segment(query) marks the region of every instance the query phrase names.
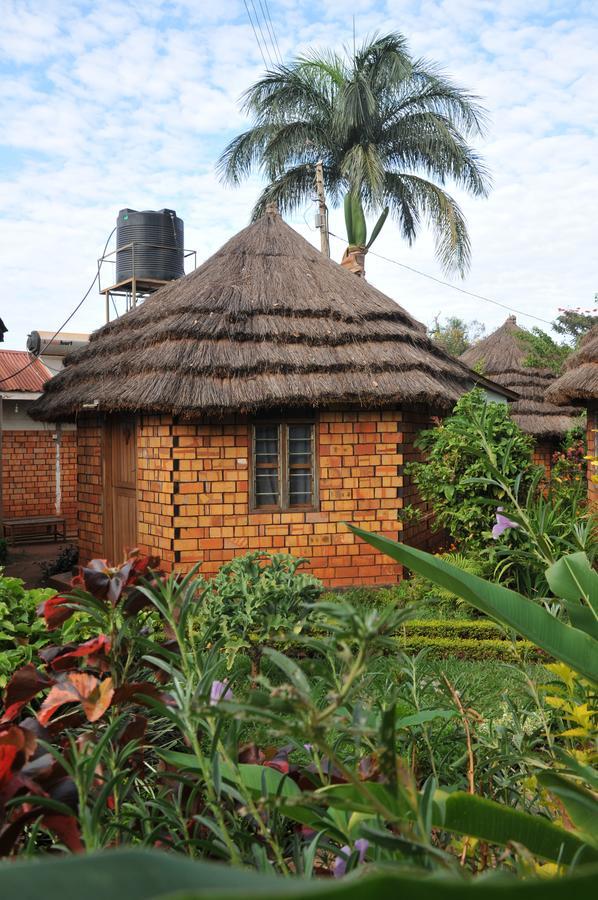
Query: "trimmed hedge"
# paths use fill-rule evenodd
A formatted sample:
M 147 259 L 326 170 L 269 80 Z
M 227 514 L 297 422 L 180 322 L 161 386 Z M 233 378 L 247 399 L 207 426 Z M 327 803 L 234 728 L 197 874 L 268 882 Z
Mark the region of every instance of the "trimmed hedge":
M 440 657 L 453 656 L 459 658 L 475 660 L 492 659 L 512 661 L 522 654 L 536 658 L 543 655 L 532 643 L 516 636 L 515 642 L 509 638 L 507 630 L 498 624 L 488 619 L 473 620 L 469 619 L 455 620 L 410 620 L 405 624 L 397 636 L 397 642 L 403 652 L 416 653 L 426 648 L 431 656 Z
M 470 638 L 431 636 L 419 634 L 397 637 L 397 643 L 402 651 L 415 654 L 427 648 L 430 655 L 436 657 L 454 657 L 463 659 L 478 660 L 490 659 L 512 661 L 523 653 L 527 656 L 537 659 L 544 655 L 531 642 L 522 640 L 517 641 L 515 646 L 512 641 L 498 639 L 482 638 Z
M 407 622 L 401 629 L 401 634 L 410 636 L 415 635 L 425 635 L 431 637 L 472 638 L 484 639 L 495 638 L 505 640 L 507 633 L 507 629 L 500 625 L 488 619 L 414 619 Z

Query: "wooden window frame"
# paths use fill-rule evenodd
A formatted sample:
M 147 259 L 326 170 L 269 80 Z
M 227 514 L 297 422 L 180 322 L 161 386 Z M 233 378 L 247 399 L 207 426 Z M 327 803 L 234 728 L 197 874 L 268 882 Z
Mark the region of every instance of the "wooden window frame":
M 250 426 L 249 480 L 250 498 L 249 508 L 251 513 L 310 512 L 319 511 L 319 469 L 317 431 L 317 419 L 303 416 L 288 418 L 268 418 L 252 420 Z M 255 445 L 256 437 L 256 428 L 262 426 L 275 426 L 278 430 L 278 444 L 279 450 L 278 461 L 279 504 L 257 505 L 255 493 L 256 457 Z M 311 459 L 312 483 L 311 502 L 304 504 L 289 505 L 290 471 L 288 440 L 288 433 L 289 427 L 294 425 L 311 425 Z

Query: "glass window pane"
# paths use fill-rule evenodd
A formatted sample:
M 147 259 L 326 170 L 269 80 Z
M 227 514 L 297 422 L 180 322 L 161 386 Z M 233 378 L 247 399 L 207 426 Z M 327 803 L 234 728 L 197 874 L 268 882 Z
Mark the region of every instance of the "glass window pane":
M 312 472 L 308 469 L 298 469 L 290 472 L 289 477 L 289 505 L 301 505 L 310 503 L 312 500 Z
M 279 505 L 279 428 L 275 425 L 254 426 L 254 491 L 256 507 Z

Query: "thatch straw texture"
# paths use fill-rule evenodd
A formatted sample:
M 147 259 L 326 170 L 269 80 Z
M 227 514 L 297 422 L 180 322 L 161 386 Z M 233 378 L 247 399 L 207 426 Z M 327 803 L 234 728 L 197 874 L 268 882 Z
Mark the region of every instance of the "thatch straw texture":
M 587 404 L 598 401 L 598 326 L 595 326 L 584 338 L 579 348 L 568 359 L 565 365 L 563 374 L 552 384 L 547 392 L 547 397 L 552 402 L 558 405 L 573 403 Z
M 76 418 L 91 403 L 101 412 L 165 412 L 177 414 L 247 412 L 277 407 L 313 407 L 336 404 L 387 405 L 405 402 L 427 404 L 446 410 L 475 383 L 490 384 L 431 343 L 423 326 L 387 296 L 323 256 L 271 210 L 259 221 L 240 232 L 194 272 L 161 288 L 141 305 L 94 333 L 88 345 L 66 359 L 66 368 L 47 384 L 44 395 L 35 405 L 33 415 L 48 422 Z
M 478 368 L 488 377 L 517 393 L 520 397 L 510 407 L 512 417 L 524 432 L 541 439 L 560 438 L 579 421 L 580 410 L 570 407 L 566 409 L 556 406 L 545 398 L 547 390 L 554 382 L 556 375 L 548 369 L 530 368 L 524 364 L 530 351 L 518 337 L 525 332 L 518 326 L 514 316 L 510 316 L 501 327 L 466 351 L 460 358 L 467 365 Z

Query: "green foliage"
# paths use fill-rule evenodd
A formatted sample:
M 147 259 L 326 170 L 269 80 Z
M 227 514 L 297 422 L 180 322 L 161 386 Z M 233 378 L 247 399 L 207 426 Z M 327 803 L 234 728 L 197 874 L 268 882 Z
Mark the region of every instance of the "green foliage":
M 284 636 L 292 654 L 265 644 L 260 672 L 249 683 L 239 663 L 226 670 L 218 616 L 199 627 L 198 609 L 207 601 L 205 581 L 197 573 L 158 575 L 155 560 L 133 557 L 117 569 L 97 560 L 83 569 L 72 595 L 47 599 L 42 610 L 47 624 L 65 629 L 74 615 L 85 616 L 93 635 L 79 646 L 71 642 L 48 651 L 38 670 L 28 665 L 14 675 L 7 689 L 0 758 L 3 795 L 13 798 L 0 810 L 0 851 L 11 856 L 90 850 L 129 844 L 177 851 L 168 855 L 172 892 L 193 890 L 175 877 L 176 853 L 229 863 L 233 874 L 251 869 L 305 878 L 306 882 L 284 881 L 284 887 L 303 893 L 337 889 L 315 875 L 340 874 L 368 864 L 392 880 L 410 872 L 422 886 L 430 873 L 438 897 L 439 885 L 456 878 L 461 891 L 469 876 L 493 867 L 526 877 L 549 863 L 559 873 L 598 860 L 598 850 L 589 834 L 584 790 L 577 791 L 572 801 L 560 783 L 545 787 L 530 763 L 543 729 L 557 749 L 551 722 L 583 714 L 574 704 L 578 696 L 559 695 L 547 711 L 521 700 L 521 676 L 492 679 L 517 702 L 488 727 L 470 703 L 467 677 L 453 683 L 425 651 L 412 658 L 397 652 L 397 635 L 406 634 L 439 639 L 440 621 L 409 623 L 411 611 L 397 602 L 369 603 L 364 596 L 358 608 L 339 597 L 310 604 L 316 627 Z M 296 596 L 317 589 L 303 581 L 293 562 L 252 555 L 222 575 L 218 589 L 233 604 L 254 591 L 273 597 L 284 578 L 297 579 Z M 547 575 L 579 619 L 579 606 L 594 605 L 594 576 L 574 560 Z M 490 609 L 495 597 L 479 588 L 487 582 L 431 556 L 434 564 L 459 575 L 441 586 L 460 595 L 463 579 Z M 456 640 L 498 641 L 497 627 L 488 622 L 454 622 L 448 630 Z M 579 825 L 573 833 L 554 820 L 554 795 L 571 807 L 570 819 Z M 373 691 L 374 670 L 394 663 L 393 676 Z M 130 893 L 145 890 L 144 877 L 153 869 L 149 858 Z M 162 876 L 154 871 L 150 889 L 164 896 Z M 551 624 L 576 631 L 529 601 Z M 362 891 L 365 882 L 349 876 L 342 885 Z M 513 618 L 516 614 L 503 592 L 499 604 Z M 206 869 L 201 889 L 208 893 L 214 883 Z M 564 766 L 551 765 L 550 770 L 569 780 Z M 252 873 L 244 879 L 244 896 L 250 896 Z M 526 616 L 546 629 L 545 619 Z M 32 715 L 45 730 L 31 728 Z M 128 891 L 130 875 L 118 887 Z M 519 654 L 525 641 L 513 642 Z
M 411 634 L 407 633 L 404 637 L 399 638 L 398 645 L 404 652 L 416 654 L 424 650 L 434 657 L 451 657 L 459 659 L 478 660 L 498 660 L 513 661 L 520 658 L 524 655 L 529 658 L 535 658 L 537 654 L 533 644 L 527 641 L 518 641 L 516 646 L 510 641 L 498 638 L 461 637 L 418 634 Z
M 579 309 L 563 309 L 553 324 L 553 329 L 559 334 L 563 335 L 568 342 L 575 348 L 579 346 L 582 339 L 595 325 L 598 325 L 598 317 L 596 309 L 588 310 L 584 310 Z
M 432 326 L 428 329 L 428 333 L 434 342 L 453 356 L 459 357 L 473 344 L 484 337 L 485 331 L 485 325 L 477 320 L 468 322 L 456 316 L 449 316 L 443 324 L 440 320 L 440 316 L 438 314 L 434 319 Z
M 424 877 L 405 870 L 374 872 L 366 877 L 347 879 L 341 885 L 328 880 L 300 881 L 276 878 L 268 873 L 255 873 L 159 852 L 127 849 L 53 861 L 20 862 L 6 867 L 0 872 L 0 886 L 4 896 L 30 900 L 42 896 L 47 900 L 64 900 L 66 886 L 76 886 L 77 893 L 89 900 L 105 900 L 108 893 L 133 900 L 250 900 L 298 898 L 360 900 L 365 896 L 378 900 L 391 900 L 400 895 L 413 900 L 551 900 L 560 900 L 564 892 L 581 900 L 592 897 L 598 877 L 598 868 L 576 869 L 564 879 L 535 878 L 520 880 L 492 876 L 478 882 L 451 875 Z
M 37 614 L 37 608 L 41 602 L 57 593 L 51 589 L 39 589 L 27 590 L 20 579 L 5 576 L 0 570 L 0 688 L 4 687 L 15 670 L 34 659 L 38 650 L 50 641 L 44 624 Z
M 223 651 L 231 667 L 236 655 L 240 651 L 247 651 L 257 665 L 263 644 L 291 633 L 299 633 L 302 629 L 310 606 L 322 592 L 322 584 L 308 573 L 298 571 L 305 561 L 288 554 L 268 554 L 257 551 L 236 557 L 221 567 L 216 576 L 205 583 L 192 623 L 192 628 L 202 634 L 209 628 L 214 628 L 223 641 Z
M 570 345 L 557 343 L 551 336 L 538 327 L 534 327 L 529 331 L 519 331 L 516 336 L 525 349 L 527 354 L 523 365 L 532 368 L 547 369 L 558 375 L 562 372 L 564 363 L 572 351 Z
M 372 231 L 371 238 L 367 241 L 367 226 L 361 196 L 353 192 L 348 192 L 344 199 L 344 212 L 348 243 L 350 249 L 356 247 L 365 251 L 369 250 L 379 234 L 388 216 L 389 210 L 388 205 L 383 209 Z
M 257 218 L 271 202 L 285 212 L 301 208 L 313 195 L 316 162 L 321 161 L 328 202 L 336 207 L 345 198 L 349 243 L 366 245 L 365 214 L 389 208 L 404 238 L 412 243 L 424 222 L 433 228 L 438 256 L 444 266 L 464 272 L 470 261 L 470 241 L 460 206 L 444 188 L 447 181 L 475 196 L 485 196 L 490 183 L 484 166 L 470 142 L 484 131 L 484 112 L 472 95 L 457 87 L 432 64 L 412 58 L 402 34 L 375 36 L 351 54 L 310 51 L 286 65 L 276 66 L 244 93 L 244 108 L 252 120 L 250 128 L 229 143 L 218 163 L 224 180 L 237 184 L 258 168 L 268 180 L 252 214 Z
M 528 481 L 532 473 L 532 443 L 530 438 L 523 434 L 510 417 L 507 405 L 500 403 L 487 403 L 483 391 L 476 389 L 459 399 L 452 414 L 434 428 L 423 432 L 418 436 L 417 445 L 425 452 L 425 462 L 411 463 L 408 468 L 422 498 L 432 505 L 437 527 L 446 528 L 453 538 L 472 551 L 488 546 L 496 508 L 505 498 L 504 488 L 498 484 L 481 488 L 479 480 L 490 475 L 488 460 L 485 448 L 489 448 L 492 460 L 506 479 L 513 481 L 522 474 Z

